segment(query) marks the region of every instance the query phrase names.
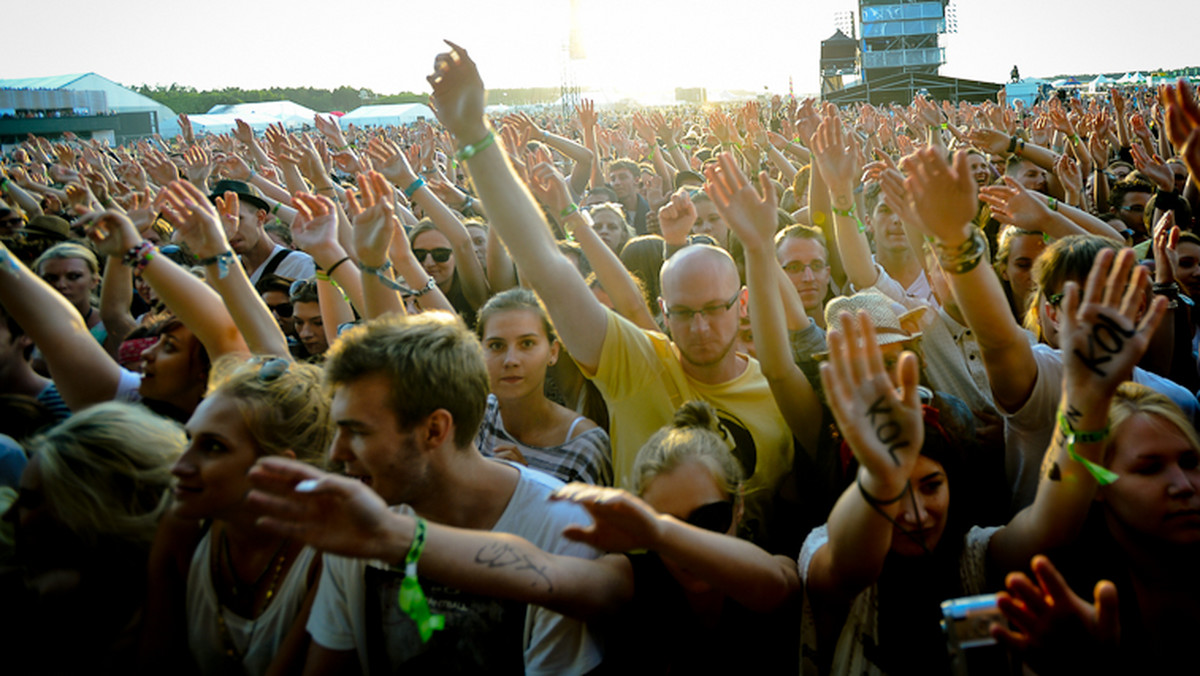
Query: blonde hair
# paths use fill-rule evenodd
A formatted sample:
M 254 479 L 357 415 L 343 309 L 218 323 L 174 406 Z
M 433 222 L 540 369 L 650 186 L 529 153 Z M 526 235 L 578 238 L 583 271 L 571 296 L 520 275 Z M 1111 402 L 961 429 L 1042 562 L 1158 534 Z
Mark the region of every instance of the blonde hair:
M 126 403 L 108 402 L 90 407 L 27 442 L 31 457 L 36 456 L 46 500 L 61 523 L 87 545 L 94 546 L 103 538 L 113 538 L 148 547 L 153 541 L 158 519 L 168 502 L 172 465 L 187 445 L 185 434 L 177 423 L 153 414 L 141 406 Z
M 631 492 L 641 496 L 651 481 L 660 475 L 668 473 L 688 462 L 698 462 L 709 469 L 723 492 L 735 496 L 744 477 L 743 469 L 731 451 L 727 435 L 714 409 L 703 401 L 693 400 L 685 403 L 677 410 L 671 423 L 659 429 L 638 452 L 633 467 Z
M 56 259 L 79 259 L 84 261 L 93 277 L 97 277 L 99 273 L 99 266 L 96 254 L 90 249 L 82 245 L 71 242 L 63 242 L 52 247 L 43 252 L 34 262 L 33 268 L 40 276 L 42 265 L 49 260 Z
M 279 455 L 288 450 L 294 451 L 297 459 L 319 465 L 332 440 L 333 426 L 330 414 L 330 402 L 324 391 L 322 370 L 313 365 L 288 361 L 278 357 L 260 356 L 246 360 L 236 355 L 227 355 L 213 365 L 206 396 L 223 395 L 233 399 L 249 432 L 257 445 L 259 455 Z
M 1135 415 L 1154 416 L 1175 426 L 1194 448 L 1200 450 L 1200 438 L 1190 420 L 1170 398 L 1144 385 L 1130 381 L 1120 384 L 1109 407 L 1109 427 L 1112 433 L 1104 450 L 1104 464 L 1110 466 L 1116 452 L 1114 440 L 1118 429 Z

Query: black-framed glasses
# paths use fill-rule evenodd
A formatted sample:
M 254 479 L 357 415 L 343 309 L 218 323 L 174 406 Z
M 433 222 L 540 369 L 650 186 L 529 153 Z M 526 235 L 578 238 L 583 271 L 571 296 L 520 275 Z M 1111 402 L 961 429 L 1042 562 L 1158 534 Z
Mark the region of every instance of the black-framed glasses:
M 283 302 L 274 305 L 268 304 L 268 308 L 276 315 L 281 318 L 290 318 L 293 314 L 293 305 L 289 302 Z
M 699 528 L 719 533 L 728 533 L 733 521 L 733 500 L 726 500 L 717 502 L 708 503 L 693 510 L 686 518 L 686 522 Z
M 259 369 L 258 376 L 258 380 L 265 383 L 274 381 L 286 373 L 290 367 L 290 362 L 285 359 L 276 357 L 267 360 L 262 363 Z
M 743 289 L 739 288 L 731 298 L 727 302 L 706 306 L 698 310 L 684 307 L 664 308 L 665 315 L 670 319 L 684 322 L 688 322 L 698 315 L 702 315 L 707 318 L 714 319 L 719 317 L 730 309 L 737 302 L 741 295 Z
M 432 255 L 435 263 L 446 263 L 454 252 L 449 248 L 440 247 L 432 249 L 422 249 L 414 248 L 412 251 L 418 262 L 424 262 L 427 256 Z
M 801 274 L 806 270 L 810 270 L 815 274 L 819 274 L 825 271 L 828 266 L 824 260 L 819 259 L 815 259 L 807 264 L 801 261 L 790 261 L 787 265 L 783 266 L 784 270 L 790 274 Z

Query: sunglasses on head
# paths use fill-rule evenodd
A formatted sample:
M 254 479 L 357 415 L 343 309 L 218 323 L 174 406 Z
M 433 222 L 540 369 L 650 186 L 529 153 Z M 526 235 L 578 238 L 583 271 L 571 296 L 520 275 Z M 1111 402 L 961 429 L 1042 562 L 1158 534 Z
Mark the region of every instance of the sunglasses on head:
M 708 503 L 697 508 L 688 515 L 686 522 L 699 528 L 719 533 L 727 533 L 732 525 L 733 521 L 733 503 L 730 499 L 725 501 Z
M 419 262 L 423 262 L 428 255 L 432 255 L 435 262 L 440 263 L 444 263 L 448 261 L 452 254 L 452 249 L 447 248 L 421 249 L 415 248 L 412 250 L 414 255 Z

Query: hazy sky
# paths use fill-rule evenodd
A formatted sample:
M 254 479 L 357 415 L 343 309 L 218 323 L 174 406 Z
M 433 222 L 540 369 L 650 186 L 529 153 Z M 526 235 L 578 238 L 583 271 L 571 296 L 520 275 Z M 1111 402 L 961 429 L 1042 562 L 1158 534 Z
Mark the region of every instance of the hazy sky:
M 126 85 L 178 83 L 204 89 L 232 86 L 368 87 L 380 93 L 429 90 L 424 79 L 445 37 L 470 49 L 489 87 L 559 86 L 567 69 L 564 51 L 570 16 L 568 0 L 517 1 L 445 0 L 418 2 L 411 0 L 242 0 L 236 3 L 183 3 L 176 0 L 108 0 L 104 2 L 8 0 L 6 53 L 0 77 L 25 77 L 92 71 Z M 854 0 L 738 2 L 730 0 L 579 0 L 587 59 L 573 65 L 574 79 L 584 87 L 667 92 L 677 86 L 786 92 L 792 76 L 797 94 L 818 90 L 819 41 L 834 33 L 834 13 L 856 8 Z M 969 0 L 957 6 L 959 33 L 943 38 L 948 54 L 942 74 L 1003 83 L 1015 63 L 1025 76 L 1200 66 L 1200 51 L 1191 35 L 1200 24 L 1200 3 L 1177 0 L 1102 0 L 977 2 Z M 1133 28 L 1140 15 L 1144 28 Z

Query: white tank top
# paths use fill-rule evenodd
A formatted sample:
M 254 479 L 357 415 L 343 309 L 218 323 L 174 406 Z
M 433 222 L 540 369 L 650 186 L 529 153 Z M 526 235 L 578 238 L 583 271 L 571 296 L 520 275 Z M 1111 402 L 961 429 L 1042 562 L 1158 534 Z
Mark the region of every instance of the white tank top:
M 241 663 L 245 673 L 253 676 L 265 673 L 280 646 L 291 629 L 308 590 L 307 582 L 308 574 L 315 552 L 311 547 L 305 547 L 300 552 L 267 607 L 256 620 L 245 619 L 224 608 L 222 610 L 229 636 L 235 647 L 243 656 Z M 230 674 L 230 664 L 217 619 L 218 605 L 209 565 L 212 545 L 212 530 L 208 529 L 196 548 L 189 568 L 187 580 L 186 609 L 188 620 L 188 643 L 191 654 L 201 674 Z

